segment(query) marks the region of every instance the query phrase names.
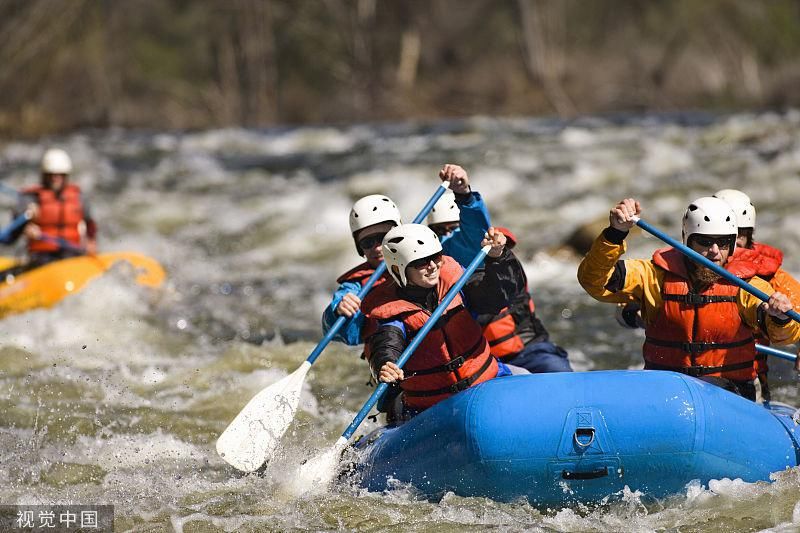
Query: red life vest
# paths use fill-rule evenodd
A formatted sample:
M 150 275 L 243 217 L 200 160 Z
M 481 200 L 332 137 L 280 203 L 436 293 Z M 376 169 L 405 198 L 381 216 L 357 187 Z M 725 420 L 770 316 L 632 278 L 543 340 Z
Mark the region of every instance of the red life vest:
M 693 293 L 683 254 L 677 250 L 669 248 L 656 251 L 652 261 L 666 271 L 661 292 L 663 304 L 652 323 L 646 328 L 646 338 L 643 348 L 646 369 L 670 370 L 694 376 L 717 376 L 737 381 L 749 381 L 757 377 L 754 369 L 755 343 L 752 331 L 741 318 L 737 303 L 739 288 L 724 280 L 719 280 L 700 293 Z M 755 272 L 755 267 L 742 262 L 733 273 L 742 278 L 751 278 Z
M 340 284 L 347 282 L 359 283 L 363 287 L 376 270 L 367 262 L 363 263 L 353 268 L 340 276 L 336 281 Z M 377 330 L 378 321 L 365 316 L 361 331 L 361 339 L 365 346 L 361 357 L 369 359 L 367 339 Z M 373 284 L 373 289 L 384 283 L 389 279 L 388 274 L 386 272 Z
M 782 264 L 783 254 L 780 250 L 765 244 L 759 243 L 753 243 L 753 248 L 750 249 L 741 247 L 736 248 L 726 267 L 733 264 L 743 261 L 749 263 L 755 267 L 756 271 L 756 275 L 768 281 L 773 277 Z
M 405 378 L 400 385 L 403 391 L 403 401 L 409 407 L 415 409 L 425 409 L 458 392 L 495 377 L 498 371 L 497 361 L 491 355 L 480 326 L 466 309 L 459 293 L 453 300 L 434 328 L 430 331 L 404 367 Z M 379 321 L 400 320 L 405 325 L 407 338 L 412 339 L 432 314 L 416 304 L 403 299 L 398 292 L 398 286 L 394 282 L 383 284 L 371 293 L 362 304 L 362 309 L 368 317 Z M 462 267 L 453 259 L 444 255 L 438 286 L 438 302 L 442 301 L 448 290 L 455 284 L 462 274 Z
M 489 344 L 492 356 L 507 362 L 514 358 L 524 347 L 525 343 L 518 332 L 518 325 L 514 317 L 511 307 L 506 307 L 487 324 L 484 327 L 483 333 Z M 513 308 L 522 307 L 526 309 L 522 312 L 528 312 L 533 315 L 535 308 L 533 300 L 529 295 L 525 303 L 514 304 Z
M 756 267 L 756 275 L 768 281 L 774 289 L 787 295 L 797 308 L 797 304 L 800 303 L 800 288 L 794 280 L 781 268 L 783 256 L 783 251 L 766 244 L 753 242 L 751 249 L 736 247 L 732 257 L 725 268 L 736 268 L 742 262 L 748 262 Z M 755 367 L 763 388 L 768 370 L 768 361 L 767 354 L 757 352 Z M 770 341 L 764 332 L 756 329 L 755 336 L 758 343 L 764 345 L 769 345 Z
M 58 196 L 56 192 L 40 185 L 24 189 L 23 194 L 36 195 L 39 209 L 39 214 L 31 221 L 40 227 L 43 234 L 53 237 L 63 239 L 68 243 L 77 247 L 81 247 L 81 234 L 79 228 L 80 223 L 84 220 L 84 215 L 80 189 L 77 185 L 67 183 Z M 61 247 L 56 243 L 44 240 L 34 240 L 28 239 L 28 252 L 57 252 Z

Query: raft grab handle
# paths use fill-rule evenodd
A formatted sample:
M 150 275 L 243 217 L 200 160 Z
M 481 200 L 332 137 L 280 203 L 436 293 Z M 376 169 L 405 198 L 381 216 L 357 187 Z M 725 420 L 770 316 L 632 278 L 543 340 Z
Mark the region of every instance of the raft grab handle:
M 566 480 L 587 480 L 598 479 L 609 475 L 609 466 L 603 466 L 590 471 L 582 472 L 575 472 L 567 470 L 562 470 L 561 477 Z

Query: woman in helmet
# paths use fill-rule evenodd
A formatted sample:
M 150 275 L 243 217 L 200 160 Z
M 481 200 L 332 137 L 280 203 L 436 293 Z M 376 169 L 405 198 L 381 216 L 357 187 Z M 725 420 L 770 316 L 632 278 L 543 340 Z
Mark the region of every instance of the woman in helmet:
M 463 269 L 454 259 L 442 254 L 442 247 L 436 234 L 425 225 L 405 224 L 391 230 L 385 237 L 383 243 L 384 257 L 393 282 L 380 285 L 363 300 L 362 309 L 367 318 L 377 321 L 377 330 L 368 340 L 368 358 L 374 378 L 387 383 L 399 383 L 405 419 L 460 391 L 498 376 L 511 374 L 511 369 L 492 356 L 481 328 L 468 310 L 469 303 L 460 294 L 453 300 L 435 328 L 431 330 L 401 370 L 395 363 L 410 340 L 419 331 L 450 289 L 462 275 Z M 493 246 L 485 262 L 491 262 L 503 252 L 506 236 L 490 227 L 482 244 Z M 484 279 L 487 294 L 498 290 L 497 280 L 488 275 Z
M 732 272 L 737 276 L 750 279 L 752 285 L 771 296 L 765 305 L 757 298 L 705 267 L 691 262 L 678 250 L 671 248 L 658 249 L 651 260 L 620 260 L 625 248 L 624 240 L 641 211 L 639 202 L 633 199 L 625 199 L 612 208 L 609 216 L 610 224 L 596 240 L 578 268 L 578 281 L 591 296 L 603 302 L 625 303 L 632 299 L 641 306 L 646 336 L 643 350 L 645 369 L 670 370 L 698 377 L 755 400 L 754 342 L 752 331 L 762 326 L 771 341 L 777 344 L 795 343 L 800 337 L 800 326 L 785 315 L 793 306 L 788 297 L 772 288 L 766 281 L 754 276 L 753 268 Z M 686 245 L 718 265 L 724 266 L 736 246 L 737 226 L 735 215 L 727 203 L 717 198 L 703 197 L 691 203 L 684 214 L 682 238 Z
M 748 195 L 738 190 L 732 189 L 723 189 L 715 193 L 714 197 L 722 199 L 730 205 L 736 215 L 738 230 L 736 248 L 730 258 L 726 268 L 734 268 L 743 263 L 748 263 L 754 265 L 756 269 L 756 275 L 770 283 L 774 290 L 779 291 L 787 295 L 794 304 L 796 309 L 800 308 L 800 283 L 792 276 L 781 268 L 783 256 L 782 251 L 769 245 L 754 241 L 753 237 L 756 225 L 756 210 Z M 767 358 L 766 354 L 756 353 L 756 369 L 762 392 L 762 396 L 766 401 L 770 400 L 769 386 L 767 378 L 768 370 Z M 763 344 L 768 344 L 769 340 L 764 338 L 757 329 L 756 336 L 759 342 Z M 796 363 L 796 369 L 800 370 L 800 358 Z
M 331 302 L 323 313 L 322 322 L 323 332 L 327 333 L 339 315 L 351 318 L 333 339 L 353 346 L 363 343 L 365 338 L 372 332 L 372 328 L 365 324 L 364 317 L 358 313 L 361 302 L 357 294 L 383 260 L 381 245 L 383 238 L 392 228 L 401 224 L 401 216 L 394 202 L 388 197 L 376 194 L 361 198 L 353 206 L 350 212 L 349 223 L 351 232 L 357 252 L 366 260 L 337 278 L 338 287 L 334 294 Z M 385 274 L 376 282 L 375 287 L 387 280 L 389 275 Z
M 54 148 L 46 151 L 41 162 L 41 184 L 23 189 L 17 210 L 19 214 L 27 210 L 31 216 L 31 220 L 10 238 L 13 242 L 23 233 L 27 237 L 29 258 L 27 268 L 39 266 L 55 260 L 78 255 L 96 253 L 96 238 L 97 228 L 88 205 L 78 185 L 68 181 L 73 168 L 71 159 L 64 150 Z

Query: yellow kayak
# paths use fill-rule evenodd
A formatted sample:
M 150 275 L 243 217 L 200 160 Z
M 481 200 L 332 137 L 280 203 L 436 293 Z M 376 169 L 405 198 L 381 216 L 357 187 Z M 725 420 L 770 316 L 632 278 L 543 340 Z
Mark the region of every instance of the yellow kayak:
M 0 280 L 0 318 L 40 307 L 52 307 L 68 295 L 78 292 L 92 280 L 100 276 L 118 262 L 127 262 L 136 272 L 135 281 L 142 286 L 159 287 L 165 279 L 164 269 L 157 261 L 147 256 L 133 252 L 111 252 L 89 256 L 89 255 L 59 260 L 14 276 L 8 275 L 4 280 Z M 19 265 L 17 258 L 7 257 L 0 257 L 0 271 Z

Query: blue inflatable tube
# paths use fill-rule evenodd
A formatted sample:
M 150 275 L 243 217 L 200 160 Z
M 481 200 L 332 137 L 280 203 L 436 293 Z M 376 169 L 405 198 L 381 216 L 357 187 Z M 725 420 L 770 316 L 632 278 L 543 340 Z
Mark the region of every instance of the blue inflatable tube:
M 358 467 L 359 482 L 372 492 L 388 489 L 392 479 L 413 485 L 426 497 L 436 498 L 448 491 L 464 496 L 488 497 L 502 502 L 526 497 L 531 504 L 547 507 L 595 502 L 621 494 L 625 486 L 655 499 L 686 492 L 686 485 L 695 479 L 706 485 L 710 479 L 739 478 L 747 482 L 770 481 L 770 474 L 800 465 L 800 418 L 792 407 L 757 404 L 694 378 L 675 373 L 659 371 L 602 371 L 596 372 L 525 375 L 491 380 L 440 403 L 400 427 L 380 430 L 359 442 L 363 455 Z

